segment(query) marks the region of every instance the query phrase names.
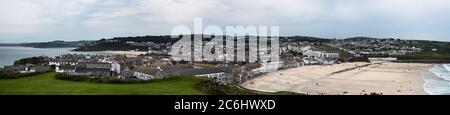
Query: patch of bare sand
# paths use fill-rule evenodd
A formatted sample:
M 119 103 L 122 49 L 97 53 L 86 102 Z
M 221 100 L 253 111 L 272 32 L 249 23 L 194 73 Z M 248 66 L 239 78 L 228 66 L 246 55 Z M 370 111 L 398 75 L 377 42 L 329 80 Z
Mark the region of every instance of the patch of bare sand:
M 357 63 L 347 63 L 332 65 L 326 65 L 308 66 L 290 69 L 269 73 L 241 84 L 243 87 L 251 89 L 269 92 L 288 91 L 317 95 L 334 95 L 345 94 L 356 95 L 372 93 L 372 92 L 381 93 L 385 95 L 423 95 L 427 94 L 423 89 L 423 85 L 424 81 L 422 80 L 420 72 L 432 66 L 429 64 L 407 63 L 386 63 L 378 64 L 372 63 L 371 65 L 339 73 L 333 73 L 335 72 L 371 63 L 363 63 L 359 62 Z

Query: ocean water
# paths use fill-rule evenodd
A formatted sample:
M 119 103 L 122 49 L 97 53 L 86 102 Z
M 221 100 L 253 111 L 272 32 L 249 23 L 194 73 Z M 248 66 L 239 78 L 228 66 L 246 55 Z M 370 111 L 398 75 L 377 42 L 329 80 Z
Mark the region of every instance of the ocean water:
M 450 95 L 450 64 L 435 64 L 432 68 L 427 71 L 423 73 L 425 75 L 423 76 L 425 81 L 424 88 L 427 93 L 433 95 Z
M 56 56 L 63 54 L 100 54 L 103 52 L 81 52 L 69 51 L 75 48 L 41 48 L 21 47 L 0 47 L 0 68 L 2 68 L 6 65 L 12 65 L 14 62 L 14 60 L 18 60 L 18 59 L 36 56 L 47 56 L 51 57 Z

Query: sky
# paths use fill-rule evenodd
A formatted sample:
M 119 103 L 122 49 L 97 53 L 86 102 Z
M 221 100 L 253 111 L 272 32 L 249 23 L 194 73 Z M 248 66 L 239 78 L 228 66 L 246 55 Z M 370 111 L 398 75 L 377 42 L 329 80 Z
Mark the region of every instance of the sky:
M 70 41 L 83 40 L 95 40 L 103 38 L 130 36 L 157 35 L 165 35 L 170 34 L 173 28 L 178 25 L 192 25 L 195 17 L 203 18 L 203 26 L 216 25 L 221 27 L 242 25 L 243 26 L 279 26 L 281 36 L 297 35 L 330 38 L 344 38 L 361 36 L 387 38 L 414 39 L 445 41 L 450 41 L 450 0 L 0 0 L 0 43 L 37 42 L 60 40 Z

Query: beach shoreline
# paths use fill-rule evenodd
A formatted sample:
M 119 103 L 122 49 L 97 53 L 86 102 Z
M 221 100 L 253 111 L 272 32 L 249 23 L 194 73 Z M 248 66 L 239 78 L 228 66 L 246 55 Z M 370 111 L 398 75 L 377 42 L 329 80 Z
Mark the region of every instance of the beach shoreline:
M 429 94 L 432 95 L 450 95 L 450 86 L 448 77 L 449 73 L 448 74 L 449 70 L 445 68 L 444 69 L 444 65 L 449 65 L 447 64 L 433 64 L 432 68 L 428 69 L 428 70 L 423 72 L 423 78 L 425 81 L 424 86 L 423 86 L 425 91 Z
M 148 53 L 149 52 L 141 51 L 112 51 L 109 50 L 105 51 L 76 51 L 74 52 L 83 53 L 91 53 L 95 54 L 110 55 L 124 55 L 132 57 L 135 57 L 140 55 L 144 55 Z
M 148 53 L 149 52 L 141 51 L 102 51 L 105 53 L 115 54 L 119 55 L 123 55 L 124 54 L 128 56 L 133 56 L 144 55 Z
M 433 67 L 433 64 L 413 63 L 403 63 L 381 62 L 368 63 L 358 62 L 353 63 L 347 63 L 332 65 L 319 65 L 299 67 L 265 74 L 240 85 L 249 89 L 268 92 L 287 91 L 315 95 L 361 95 L 373 93 L 388 95 L 428 95 L 424 88 L 425 82 L 423 72 Z
M 425 87 L 427 80 L 426 82 L 426 77 L 427 77 L 425 73 L 431 73 L 429 70 L 435 66 L 437 64 L 429 64 L 429 66 L 421 69 L 418 74 L 419 75 L 421 79 L 421 85 L 422 83 L 421 88 L 421 90 L 425 93 L 420 95 L 433 95 L 431 94 L 430 93 L 426 91 Z

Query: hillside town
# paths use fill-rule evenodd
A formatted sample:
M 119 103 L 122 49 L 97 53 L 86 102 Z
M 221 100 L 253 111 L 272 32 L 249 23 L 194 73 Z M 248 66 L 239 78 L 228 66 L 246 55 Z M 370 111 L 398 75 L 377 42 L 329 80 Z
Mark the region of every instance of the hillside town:
M 266 72 L 265 69 L 270 68 L 270 64 L 261 62 L 249 63 L 210 62 L 195 62 L 177 61 L 173 60 L 167 50 L 152 50 L 153 47 L 149 47 L 147 54 L 143 55 L 129 56 L 131 55 L 94 55 L 68 54 L 52 57 L 39 57 L 38 61 L 27 61 L 4 67 L 4 71 L 10 71 L 20 73 L 29 73 L 53 71 L 57 73 L 63 73 L 69 75 L 100 77 L 109 77 L 123 79 L 132 79 L 149 80 L 177 76 L 189 75 L 212 78 L 221 83 L 228 84 L 235 84 L 244 82 Z M 285 42 L 280 45 L 281 59 L 279 62 L 274 62 L 271 64 L 278 64 L 280 69 L 284 69 L 310 65 L 331 64 L 338 63 L 337 59 L 340 55 L 336 53 L 315 50 L 306 44 L 294 44 Z M 130 44 L 150 44 L 148 43 L 139 43 L 129 41 Z M 166 44 L 156 45 L 153 43 L 154 46 L 162 46 Z
M 354 39 L 338 40 L 332 40 L 331 42 L 327 43 L 327 45 L 338 48 L 350 53 L 355 57 L 359 57 L 363 55 L 387 55 L 392 56 L 405 55 L 422 51 L 423 49 L 413 46 L 413 44 L 417 44 L 419 42 L 415 41 L 407 40 L 394 39 L 392 38 L 384 39 L 356 38 L 352 38 Z
M 169 47 L 174 43 L 171 41 L 155 41 L 135 40 L 127 38 L 124 43 L 132 46 L 147 47 L 147 53 L 139 55 L 94 55 L 68 54 L 52 57 L 40 57 L 36 60 L 32 61 L 19 61 L 13 65 L 4 67 L 3 71 L 18 73 L 29 73 L 53 71 L 57 73 L 64 73 L 68 75 L 78 75 L 98 77 L 106 77 L 122 79 L 133 79 L 148 80 L 164 78 L 175 76 L 191 75 L 212 78 L 221 83 L 228 84 L 239 84 L 265 73 L 264 69 L 271 68 L 270 64 L 259 61 L 252 63 L 233 63 L 222 61 L 175 61 L 173 57 L 170 53 Z M 392 39 L 372 39 L 358 38 L 339 40 L 334 39 L 326 40 L 311 38 L 302 38 L 296 41 L 296 37 L 282 38 L 279 46 L 280 54 L 280 60 L 271 63 L 278 65 L 279 69 L 285 69 L 313 65 L 328 65 L 344 63 L 342 58 L 348 58 L 361 57 L 364 55 L 385 55 L 389 56 L 404 55 L 423 51 L 423 49 L 412 46 L 415 41 Z M 91 45 L 100 44 L 116 44 L 124 41 L 113 39 L 106 39 L 90 43 Z M 398 58 L 387 57 L 389 58 L 383 58 L 371 57 L 367 60 L 375 61 L 380 60 L 394 61 Z M 246 46 L 245 51 L 254 46 L 250 46 L 245 42 L 236 44 Z M 351 57 L 344 57 L 344 53 L 351 54 Z M 326 47 L 334 50 L 325 50 L 319 47 Z M 247 56 L 246 59 L 253 58 L 258 58 Z M 143 49 L 129 50 L 132 51 L 138 51 Z

